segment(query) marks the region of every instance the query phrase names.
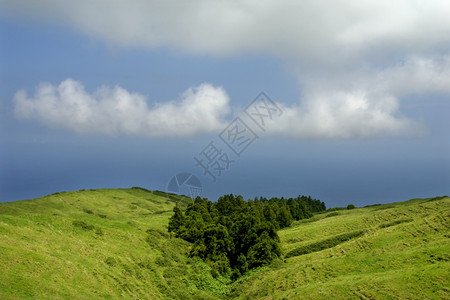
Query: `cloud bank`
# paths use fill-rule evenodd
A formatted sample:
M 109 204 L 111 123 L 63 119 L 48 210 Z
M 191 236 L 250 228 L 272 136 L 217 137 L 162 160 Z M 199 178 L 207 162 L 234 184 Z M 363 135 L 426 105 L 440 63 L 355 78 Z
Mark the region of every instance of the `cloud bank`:
M 388 95 L 373 95 L 361 90 L 357 91 L 330 91 L 309 95 L 300 106 L 285 106 L 279 104 L 284 112 L 284 116 L 278 119 L 269 128 L 270 132 L 296 138 L 363 138 L 390 135 L 407 135 L 425 133 L 423 124 L 398 115 L 398 102 L 396 98 Z
M 441 94 L 450 96 L 450 0 L 413 1 L 409 0 L 303 0 L 260 0 L 226 1 L 203 0 L 181 1 L 174 0 L 158 1 L 137 0 L 131 1 L 85 0 L 64 2 L 56 0 L 24 1 L 0 0 L 3 14 L 29 17 L 69 25 L 89 35 L 123 47 L 165 47 L 187 52 L 220 56 L 260 53 L 276 56 L 284 61 L 287 69 L 298 79 L 302 97 L 297 105 L 291 106 L 280 104 L 286 111 L 284 118 L 275 125 L 272 132 L 298 138 L 337 138 L 364 137 L 394 134 L 411 134 L 424 132 L 423 126 L 401 115 L 401 104 L 414 94 L 428 95 Z M 205 87 L 190 92 L 190 96 L 184 95 L 181 101 L 148 108 L 143 95 L 130 93 L 120 88 L 103 88 L 91 95 L 87 94 L 79 83 L 65 81 L 59 87 L 41 86 L 33 99 L 27 99 L 22 91 L 16 97 L 18 115 L 40 119 L 55 126 L 60 125 L 82 133 L 92 127 L 104 132 L 144 133 L 151 136 L 166 135 L 185 135 L 214 131 L 224 123 L 224 113 L 230 110 L 224 91 L 209 86 L 209 92 L 216 91 L 216 97 L 222 100 L 194 101 Z M 189 113 L 188 99 L 194 102 L 199 113 Z M 67 96 L 63 90 L 67 84 L 74 92 L 67 91 Z M 69 113 L 76 106 L 75 113 Z
M 184 137 L 204 133 L 217 133 L 224 129 L 231 118 L 226 118 L 232 110 L 227 93 L 223 88 L 204 83 L 197 87 L 189 89 L 182 93 L 178 101 L 158 103 L 149 108 L 145 96 L 138 93 L 132 93 L 119 86 L 111 87 L 103 86 L 91 93 L 86 92 L 82 83 L 71 79 L 67 79 L 56 86 L 48 83 L 41 83 L 36 89 L 34 96 L 29 98 L 24 90 L 18 91 L 14 97 L 16 117 L 24 119 L 36 119 L 51 127 L 68 129 L 80 133 L 123 134 L 135 134 L 153 137 L 168 136 Z M 297 138 L 360 138 L 390 135 L 420 134 L 426 131 L 422 123 L 400 116 L 398 98 L 388 93 L 390 89 L 404 92 L 403 85 L 423 75 L 423 68 L 415 70 L 412 66 L 408 65 L 380 75 L 378 85 L 371 90 L 327 90 L 319 92 L 314 88 L 304 96 L 304 100 L 300 104 L 291 106 L 278 102 L 284 113 L 282 117 L 268 127 L 268 133 Z M 449 87 L 443 83 L 450 79 L 449 74 L 436 73 L 432 63 L 427 73 L 432 78 L 438 78 L 435 90 L 447 92 Z M 421 90 L 420 86 L 415 86 L 416 92 Z M 386 86 L 388 82 L 394 87 Z M 426 85 L 425 90 L 431 89 Z
M 195 52 L 221 55 L 226 54 L 264 52 L 281 57 L 307 60 L 316 64 L 326 64 L 327 68 L 332 64 L 353 63 L 359 58 L 376 57 L 382 61 L 385 57 L 411 52 L 427 54 L 431 51 L 448 51 L 448 43 L 450 23 L 450 2 L 446 0 L 432 0 L 422 1 L 400 0 L 395 1 L 387 0 L 305 0 L 301 1 L 251 0 L 236 1 L 204 0 L 181 1 L 175 0 L 158 1 L 140 0 L 127 1 L 87 0 L 72 1 L 42 0 L 38 2 L 31 0 L 1 0 L 4 14 L 18 13 L 37 18 L 67 23 L 90 35 L 96 36 L 115 44 L 126 46 L 169 47 Z
M 283 1 L 271 0 L 247 0 L 237 1 L 203 0 L 182 1 L 174 0 L 159 1 L 153 0 L 116 1 L 102 0 L 84 0 L 74 1 L 42 0 L 38 2 L 31 0 L 1 0 L 5 14 L 19 13 L 38 18 L 67 23 L 90 35 L 96 36 L 115 44 L 126 46 L 170 47 L 195 52 L 226 54 L 263 52 L 285 57 L 300 58 L 315 62 L 338 63 L 347 60 L 352 63 L 359 57 L 378 55 L 382 56 L 413 51 L 424 53 L 435 50 L 440 47 L 447 50 L 450 24 L 450 2 L 446 0 L 413 1 L 409 0 L 363 0 L 359 1 L 349 0 L 287 0 Z
M 400 102 L 408 102 L 408 96 L 415 95 L 450 95 L 450 56 L 441 56 L 433 59 L 414 56 L 405 58 L 403 62 L 381 70 L 368 73 L 360 70 L 338 76 L 318 79 L 313 77 L 305 79 L 303 83 L 303 100 L 299 105 L 289 106 L 279 103 L 285 112 L 285 116 L 275 123 L 270 132 L 297 138 L 340 138 L 369 137 L 387 135 L 405 135 L 424 134 L 427 130 L 422 122 L 403 117 L 400 110 Z
M 165 136 L 189 136 L 202 133 L 217 132 L 225 126 L 224 119 L 229 112 L 229 98 L 223 89 L 206 83 L 187 90 L 183 93 L 178 101 L 155 104 L 153 107 L 149 107 L 144 96 L 137 93 L 132 93 L 119 86 L 112 87 L 102 86 L 92 93 L 86 92 L 82 83 L 67 78 L 57 86 L 47 83 L 43 83 L 38 86 L 33 97 L 28 98 L 26 92 L 21 90 L 14 95 L 16 117 L 36 119 L 52 127 L 63 128 L 80 133 L 125 134 L 136 134 L 154 137 Z

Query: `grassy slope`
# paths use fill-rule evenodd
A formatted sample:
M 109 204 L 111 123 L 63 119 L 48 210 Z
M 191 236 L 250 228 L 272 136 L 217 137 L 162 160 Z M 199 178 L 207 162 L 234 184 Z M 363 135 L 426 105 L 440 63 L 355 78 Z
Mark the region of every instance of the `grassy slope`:
M 137 189 L 68 192 L 51 195 L 39 199 L 0 204 L 0 299 L 45 298 L 75 299 L 112 298 L 118 297 L 148 299 L 169 298 L 211 298 L 212 296 L 195 288 L 195 281 L 205 268 L 186 257 L 189 245 L 184 241 L 169 237 L 167 230 L 168 219 L 176 201 Z M 96 228 L 88 230 L 73 225 L 73 221 L 82 221 Z
M 306 220 L 279 232 L 286 253 L 296 248 L 329 238 L 335 235 L 364 229 L 365 235 L 328 249 L 287 259 L 285 264 L 244 280 L 233 294 L 239 298 L 296 299 L 340 299 L 450 299 L 450 198 L 439 200 L 432 201 L 416 199 L 405 202 L 316 215 L 312 220 Z
M 419 200 L 321 214 L 279 232 L 285 253 L 300 247 L 338 235 L 359 230 L 366 231 L 362 236 L 321 251 L 286 259 L 287 262 L 264 268 L 245 277 L 229 287 L 211 278 L 205 265 L 187 258 L 188 244 L 167 234 L 167 225 L 175 200 L 137 189 L 67 192 L 37 199 L 0 204 L 0 299 L 42 298 L 79 299 L 105 298 L 188 299 L 212 299 L 229 290 L 232 298 L 293 299 L 343 298 L 368 299 L 410 298 L 447 298 L 450 293 L 449 237 L 450 198 L 435 201 Z M 94 227 L 91 231 L 73 225 L 73 221 L 82 221 Z

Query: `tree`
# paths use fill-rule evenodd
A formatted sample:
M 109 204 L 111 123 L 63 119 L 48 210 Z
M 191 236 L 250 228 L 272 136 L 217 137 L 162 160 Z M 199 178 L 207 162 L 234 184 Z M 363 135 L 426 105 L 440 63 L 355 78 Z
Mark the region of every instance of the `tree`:
M 287 205 L 283 205 L 279 208 L 277 217 L 276 219 L 280 228 L 284 228 L 290 226 L 292 221 L 292 217 L 286 206 Z
M 271 223 L 277 228 L 279 228 L 279 225 L 277 220 L 277 216 L 274 210 L 272 205 L 268 204 L 265 204 L 263 208 L 263 213 L 266 221 Z
M 229 235 L 227 228 L 220 224 L 214 224 L 205 228 L 200 239 L 197 239 L 190 252 L 190 255 L 199 257 L 206 261 L 211 267 L 215 271 L 219 273 L 224 274 L 228 272 L 230 266 L 230 262 L 228 257 L 233 251 L 234 246 L 233 241 Z
M 178 205 L 176 205 L 173 210 L 174 214 L 170 219 L 169 221 L 168 230 L 170 232 L 175 232 L 179 231 L 180 227 L 184 225 L 185 219 L 183 212 L 181 210 Z
M 247 259 L 248 264 L 250 268 L 254 268 L 270 264 L 273 260 L 281 255 L 280 249 L 278 245 L 274 240 L 270 238 L 268 232 L 264 231 L 262 235 L 258 237 L 255 244 L 251 246 L 248 252 Z
M 313 216 L 312 212 L 321 211 L 325 209 L 323 202 L 304 196 L 289 199 L 281 198 L 262 198 L 246 201 L 242 197 L 229 194 L 221 197 L 214 203 L 205 198 L 198 197 L 188 205 L 184 214 L 177 205 L 174 209 L 174 215 L 169 219 L 169 232 L 175 232 L 177 236 L 193 244 L 189 254 L 193 257 L 198 257 L 204 260 L 211 268 L 214 276 L 220 274 L 230 276 L 235 279 L 244 274 L 250 269 L 269 264 L 275 259 L 282 257 L 279 238 L 276 229 L 290 226 L 293 219 L 297 220 Z

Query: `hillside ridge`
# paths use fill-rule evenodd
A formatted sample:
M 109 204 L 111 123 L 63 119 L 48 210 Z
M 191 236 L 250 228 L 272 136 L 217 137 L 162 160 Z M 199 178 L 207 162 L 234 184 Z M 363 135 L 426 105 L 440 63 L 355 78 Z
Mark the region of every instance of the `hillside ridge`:
M 56 193 L 40 198 L 0 204 L 0 299 L 70 298 L 79 299 L 107 298 L 152 299 L 295 299 L 300 297 L 308 299 L 345 298 L 377 299 L 392 298 L 447 298 L 449 293 L 450 213 L 450 200 L 447 196 L 377 205 L 349 210 L 343 209 L 316 214 L 310 219 L 296 221 L 290 227 L 278 231 L 284 253 L 295 253 L 271 265 L 251 272 L 233 283 L 225 278 L 212 276 L 209 267 L 200 260 L 187 257 L 191 245 L 169 233 L 167 227 L 176 202 L 183 208 L 192 200 L 186 197 L 138 188 L 125 189 L 103 189 Z M 336 238 L 354 232 L 363 232 L 350 238 L 328 243 Z

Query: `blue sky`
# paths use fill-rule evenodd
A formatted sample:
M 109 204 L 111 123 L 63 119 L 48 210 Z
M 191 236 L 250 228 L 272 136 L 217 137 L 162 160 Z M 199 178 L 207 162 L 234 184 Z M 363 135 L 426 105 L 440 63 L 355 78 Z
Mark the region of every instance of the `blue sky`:
M 165 190 L 170 179 L 180 172 L 190 172 L 201 180 L 204 196 L 213 200 L 225 193 L 243 194 L 245 198 L 280 196 L 288 197 L 306 194 L 325 201 L 328 206 L 361 205 L 405 200 L 410 198 L 450 194 L 450 140 L 448 116 L 450 108 L 450 6 L 447 1 L 432 0 L 423 4 L 406 1 L 325 1 L 319 5 L 312 1 L 223 2 L 131 1 L 126 2 L 92 1 L 65 2 L 61 1 L 2 1 L 0 9 L 0 202 L 33 198 L 60 191 L 95 188 L 140 186 L 152 189 Z M 238 158 L 218 136 L 238 116 L 259 136 Z M 234 161 L 213 182 L 194 161 L 211 141 Z M 245 116 L 244 110 L 263 90 L 283 114 L 267 120 L 264 132 Z

